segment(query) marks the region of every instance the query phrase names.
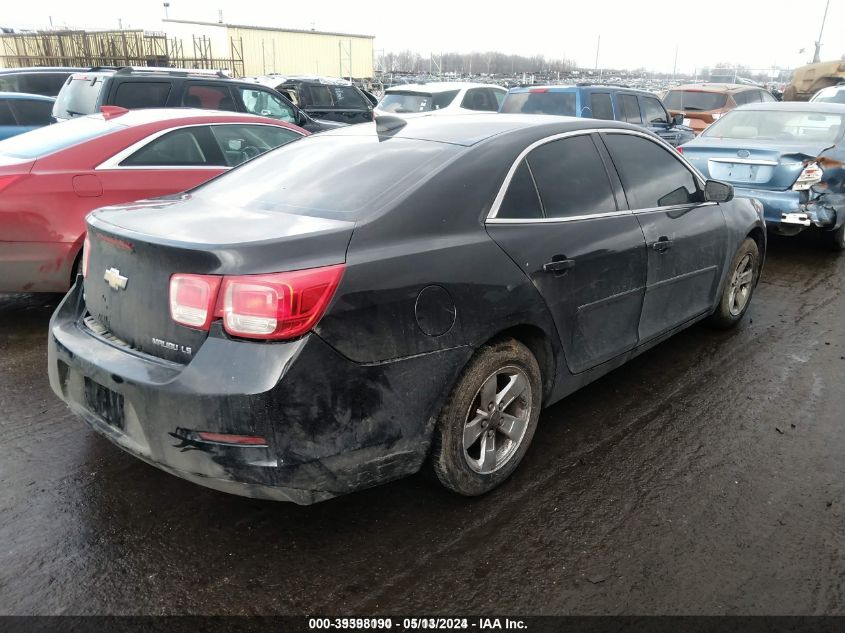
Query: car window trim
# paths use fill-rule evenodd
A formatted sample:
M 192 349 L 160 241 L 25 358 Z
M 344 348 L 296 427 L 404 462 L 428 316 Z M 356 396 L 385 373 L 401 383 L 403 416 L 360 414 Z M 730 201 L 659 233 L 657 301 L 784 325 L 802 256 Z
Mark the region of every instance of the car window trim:
M 615 133 L 639 136 L 654 143 L 663 149 L 671 152 L 676 151 L 662 140 L 647 132 L 618 128 L 590 128 L 561 133 L 540 139 L 532 143 L 521 152 L 511 166 L 501 186 L 485 219 L 485 223 L 496 224 L 519 224 L 534 223 L 567 222 L 635 214 L 657 211 L 663 211 L 688 207 L 690 204 L 642 209 L 625 209 L 612 212 L 601 212 L 561 218 L 498 218 L 497 216 L 511 181 L 521 161 L 526 158 L 531 151 L 547 143 L 566 138 L 582 135 L 594 134 Z M 676 157 L 691 173 L 699 187 L 703 191 L 705 182 L 695 168 L 680 153 Z M 693 203 L 693 206 L 710 206 L 718 203 L 710 202 Z
M 304 137 L 301 131 L 295 129 L 262 122 L 228 121 L 224 122 L 210 122 L 189 124 L 160 130 L 142 139 L 107 159 L 95 167 L 94 171 L 109 170 L 158 170 L 183 169 L 194 170 L 231 169 L 224 165 L 138 165 L 121 165 L 120 163 L 141 149 L 168 133 L 179 130 L 198 127 L 228 125 L 252 125 L 276 128 L 282 128 Z

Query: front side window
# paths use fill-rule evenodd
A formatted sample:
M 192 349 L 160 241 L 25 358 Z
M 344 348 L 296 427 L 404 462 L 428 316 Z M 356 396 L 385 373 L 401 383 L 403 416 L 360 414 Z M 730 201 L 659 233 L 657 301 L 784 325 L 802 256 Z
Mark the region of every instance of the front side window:
M 696 180 L 688 168 L 674 155 L 653 141 L 635 135 L 606 133 L 604 139 L 622 183 L 632 209 L 646 209 L 695 203 L 699 198 Z
M 211 125 L 212 134 L 223 156 L 227 166 L 233 167 L 275 148 L 295 140 L 302 138 L 302 135 L 286 128 L 269 125 L 232 124 L 228 125 Z
M 130 81 L 121 83 L 117 88 L 114 99 L 114 105 L 130 109 L 150 108 L 165 107 L 171 88 L 170 82 L 138 82 Z
M 776 102 L 776 99 L 768 92 L 764 90 L 760 90 L 760 100 L 763 102 Z
M 17 123 L 13 114 L 10 106 L 8 100 L 0 100 L 0 126 L 16 126 Z
M 460 91 L 458 90 L 451 90 L 438 93 L 434 93 L 432 101 L 432 110 L 439 110 L 448 107 L 455 99 Z
M 642 97 L 641 100 L 642 106 L 642 110 L 646 123 L 651 124 L 668 124 L 668 118 L 666 112 L 659 101 L 655 98 L 647 97 Z
M 543 217 L 543 214 L 534 180 L 526 162 L 524 159 L 515 171 L 507 190 L 506 194 L 498 211 L 496 217 L 511 219 L 537 219 Z
M 527 159 L 536 183 L 546 217 L 562 218 L 617 211 L 617 209 L 606 169 L 591 137 L 588 134 L 549 142 L 532 151 Z
M 121 162 L 121 166 L 148 166 L 152 167 L 169 166 L 203 166 L 220 165 L 223 159 L 211 137 L 207 126 L 196 126 L 188 128 L 171 131 L 157 138 Z
M 620 106 L 621 114 L 621 120 L 629 123 L 638 124 L 642 124 L 642 119 L 639 105 L 637 97 L 635 95 L 625 94 L 616 95 Z
M 264 90 L 244 88 L 239 88 L 241 98 L 248 113 L 269 117 L 292 123 L 296 123 L 296 116 L 294 110 L 277 96 L 269 92 Z
M 614 120 L 614 116 L 610 93 L 592 93 L 590 96 L 590 107 L 592 114 L 592 118 L 606 120 Z
M 309 102 L 309 106 L 347 108 L 360 109 L 368 107 L 368 103 L 365 98 L 354 86 L 342 85 L 313 85 L 308 87 L 311 98 Z

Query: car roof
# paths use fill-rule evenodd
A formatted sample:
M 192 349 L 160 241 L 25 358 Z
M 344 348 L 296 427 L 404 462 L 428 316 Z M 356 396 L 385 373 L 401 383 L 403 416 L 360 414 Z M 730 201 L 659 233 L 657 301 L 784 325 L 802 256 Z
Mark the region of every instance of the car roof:
M 43 101 L 52 103 L 55 102 L 55 98 L 42 95 L 18 92 L 0 92 L 0 98 L 5 99 L 22 99 Z
M 397 91 L 414 91 L 432 93 L 444 92 L 448 91 L 481 87 L 501 88 L 492 84 L 485 84 L 469 82 L 434 82 L 422 84 L 404 84 L 391 86 L 384 92 Z
M 32 73 L 49 72 L 53 73 L 58 72 L 64 72 L 68 73 L 85 71 L 89 69 L 89 67 L 21 67 L 19 68 L 0 68 L 0 75 L 26 73 Z
M 285 75 L 276 73 L 257 77 L 256 79 L 266 79 L 278 82 L 310 83 L 328 85 L 349 86 L 354 85 L 349 81 L 341 78 L 313 75 Z
M 775 111 L 810 112 L 822 114 L 845 114 L 845 104 L 841 104 L 828 102 L 805 102 L 789 101 L 787 102 L 766 102 L 745 104 L 736 108 L 736 110 Z
M 700 83 L 696 84 L 686 84 L 670 88 L 670 91 L 679 90 L 684 90 L 708 92 L 727 93 L 731 93 L 752 90 L 764 90 L 761 87 L 752 85 L 713 83 Z
M 550 134 L 586 129 L 607 128 L 615 128 L 636 130 L 641 133 L 643 128 L 620 122 L 551 115 L 509 114 L 489 113 L 491 114 L 423 116 L 402 120 L 406 123 L 395 131 L 383 136 L 385 138 L 402 138 L 437 142 L 465 146 L 471 146 L 495 136 L 524 132 L 530 135 L 535 133 L 539 127 L 547 127 Z M 318 136 L 359 136 L 376 134 L 376 123 L 364 123 L 323 132 Z M 394 119 L 399 117 L 378 117 Z
M 124 113 L 110 116 L 111 120 L 127 127 L 131 127 L 157 123 L 163 123 L 190 120 L 200 123 L 209 122 L 226 122 L 227 120 L 271 124 L 298 130 L 296 126 L 282 121 L 241 112 L 222 111 L 194 108 L 146 108 L 130 110 Z M 101 113 L 86 115 L 92 117 L 104 117 Z
M 582 85 L 574 84 L 556 84 L 554 85 L 536 85 L 511 88 L 508 92 L 518 93 L 522 93 L 540 90 L 550 92 L 570 92 L 576 90 L 608 92 L 612 91 L 619 92 L 627 92 L 656 97 L 655 93 L 640 89 L 632 88 L 620 85 L 608 84 L 586 84 Z

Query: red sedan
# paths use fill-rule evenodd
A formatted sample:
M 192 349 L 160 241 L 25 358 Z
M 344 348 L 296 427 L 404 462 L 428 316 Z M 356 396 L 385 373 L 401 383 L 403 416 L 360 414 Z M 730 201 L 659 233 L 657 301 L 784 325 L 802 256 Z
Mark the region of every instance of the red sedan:
M 305 130 L 278 120 L 245 114 L 186 109 L 146 109 L 130 111 L 109 107 L 106 112 L 55 124 L 0 142 L 0 292 L 64 292 L 71 286 L 79 267 L 84 234 L 84 216 L 94 208 L 177 193 L 190 189 L 253 157 L 308 134 Z

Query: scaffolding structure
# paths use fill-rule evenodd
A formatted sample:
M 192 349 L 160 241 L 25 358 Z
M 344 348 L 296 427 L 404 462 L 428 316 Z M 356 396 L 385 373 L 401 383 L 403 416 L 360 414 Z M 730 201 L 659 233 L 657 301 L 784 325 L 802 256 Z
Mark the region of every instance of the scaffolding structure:
M 0 65 L 9 68 L 40 66 L 95 67 L 104 66 L 147 66 L 201 69 L 226 69 L 234 77 L 242 76 L 244 72 L 243 42 L 230 37 L 230 57 L 213 57 L 210 39 L 205 36 L 193 36 L 193 56 L 185 56 L 183 42 L 175 37 L 169 41 L 165 33 L 138 30 L 94 31 L 73 30 L 51 31 L 0 34 Z

